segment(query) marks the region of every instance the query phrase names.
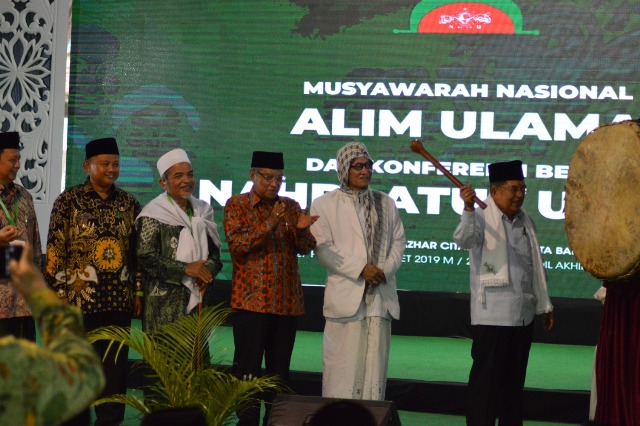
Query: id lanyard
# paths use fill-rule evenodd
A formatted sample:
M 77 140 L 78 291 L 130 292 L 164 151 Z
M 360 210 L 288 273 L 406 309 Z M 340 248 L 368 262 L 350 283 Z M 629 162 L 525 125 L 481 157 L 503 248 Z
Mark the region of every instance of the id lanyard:
M 0 205 L 8 221 L 12 226 L 17 227 L 17 222 L 19 214 L 18 209 L 18 204 L 14 200 L 13 204 L 14 208 L 14 212 L 15 216 L 12 216 L 9 212 L 4 202 L 0 199 Z
M 189 228 L 190 233 L 193 235 L 192 223 L 193 211 L 191 204 L 187 201 L 187 207 L 186 212 L 188 216 L 189 222 L 187 225 Z M 171 204 L 177 205 L 168 193 L 167 194 L 167 198 Z

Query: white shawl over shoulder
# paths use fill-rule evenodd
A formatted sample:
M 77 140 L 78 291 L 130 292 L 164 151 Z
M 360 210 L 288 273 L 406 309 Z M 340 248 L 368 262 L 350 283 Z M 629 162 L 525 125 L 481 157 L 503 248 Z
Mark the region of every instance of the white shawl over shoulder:
M 206 260 L 209 254 L 208 249 L 207 236 L 211 237 L 216 247 L 221 247 L 221 242 L 217 230 L 217 226 L 213 220 L 213 208 L 205 202 L 190 196 L 189 201 L 193 209 L 193 215 L 191 219 L 176 203 L 169 199 L 168 194 L 164 192 L 155 198 L 144 207 L 138 217 L 149 217 L 169 226 L 183 226 L 179 239 L 176 255 L 176 260 L 189 263 L 199 260 Z M 200 291 L 195 287 L 193 278 L 185 275 L 181 281 L 189 290 L 191 294 L 187 308 L 186 313 L 190 312 L 200 301 Z
M 488 207 L 484 210 L 485 224 L 479 279 L 482 288 L 478 297 L 480 303 L 484 303 L 486 287 L 500 287 L 509 285 L 508 256 L 506 233 L 502 221 L 503 214 L 496 205 L 491 196 L 484 200 Z M 537 300 L 536 313 L 539 314 L 552 311 L 553 309 L 547 290 L 547 280 L 535 227 L 528 214 L 523 209 L 524 217 L 524 227 L 530 240 L 533 269 L 533 293 Z

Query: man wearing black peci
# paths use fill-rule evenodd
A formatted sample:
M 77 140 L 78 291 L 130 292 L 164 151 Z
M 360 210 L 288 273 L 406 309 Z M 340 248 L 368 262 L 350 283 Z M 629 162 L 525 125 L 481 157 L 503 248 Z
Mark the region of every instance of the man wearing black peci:
M 553 308 L 547 292 L 546 277 L 535 227 L 531 218 L 522 208 L 526 192 L 521 160 L 489 164 L 490 196 L 485 200 L 486 210 L 474 209 L 475 192 L 470 184 L 460 190 L 460 195 L 466 205 L 454 234 L 454 241 L 462 248 L 470 250 L 470 291 L 472 348 L 471 353 L 473 361 L 468 384 L 467 424 L 474 426 L 494 425 L 497 418 L 501 425 L 523 425 L 523 393 L 535 315 L 544 313 L 544 329 L 549 332 L 554 326 Z

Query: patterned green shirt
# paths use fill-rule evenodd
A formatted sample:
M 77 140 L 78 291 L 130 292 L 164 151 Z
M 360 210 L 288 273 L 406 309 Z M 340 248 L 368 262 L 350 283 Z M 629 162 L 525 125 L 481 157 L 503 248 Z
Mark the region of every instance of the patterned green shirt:
M 93 348 L 85 338 L 81 313 L 77 308 L 64 304 L 47 288 L 33 292 L 26 300 L 40 329 L 44 348 L 38 347 L 35 343 L 9 336 L 0 339 L 0 424 L 16 426 L 56 425 L 82 411 L 98 396 L 104 386 L 104 378 L 100 361 Z
M 181 283 L 187 263 L 176 260 L 176 254 L 180 233 L 183 227 L 166 225 L 151 217 L 141 217 L 135 222 L 138 236 L 137 243 L 138 264 L 142 274 L 142 284 L 144 292 L 144 311 L 142 324 L 144 331 L 149 332 L 164 324 L 172 322 L 185 314 L 190 294 L 188 289 Z M 219 248 L 208 237 L 208 259 L 205 265 L 214 277 L 222 268 Z M 205 306 L 210 305 L 211 294 L 214 285 L 210 284 L 207 288 L 203 301 Z

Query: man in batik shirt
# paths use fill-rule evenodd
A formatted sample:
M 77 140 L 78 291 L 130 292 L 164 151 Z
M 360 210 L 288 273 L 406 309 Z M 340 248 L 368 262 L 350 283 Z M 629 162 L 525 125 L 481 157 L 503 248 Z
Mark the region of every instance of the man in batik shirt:
M 163 155 L 157 162 L 161 185 L 164 191 L 145 206 L 136 222 L 136 228 L 138 232 L 137 254 L 144 292 L 143 330 L 150 332 L 187 314 L 196 311 L 198 307 L 211 305 L 213 286 L 210 285 L 222 267 L 220 259 L 220 241 L 216 225 L 213 219 L 213 209 L 209 204 L 192 196 L 196 181 L 190 160 L 183 149 L 175 149 Z
M 81 308 L 84 315 L 87 332 L 107 325 L 130 326 L 134 299 L 136 273 L 135 266 L 135 243 L 134 220 L 141 210 L 139 204 L 133 196 L 115 186 L 120 170 L 120 158 L 116 141 L 112 137 L 90 141 L 86 146 L 86 159 L 82 166 L 89 177 L 84 183 L 65 190 L 55 201 L 52 211 L 47 246 L 47 262 L 45 277 L 58 296 Z M 107 382 L 103 396 L 126 393 L 128 348 L 123 347 L 114 361 L 117 351 L 109 351 L 109 356 L 102 362 Z M 124 404 L 103 404 L 96 407 L 96 425 L 117 424 L 124 418 Z M 97 342 L 94 346 L 102 358 L 108 346 L 108 342 Z M 141 310 L 141 300 L 136 297 L 136 311 Z
M 18 132 L 0 133 L 0 246 L 5 247 L 11 244 L 27 242 L 32 246 L 35 265 L 40 269 L 42 261 L 42 253 L 40 235 L 34 206 L 31 194 L 22 186 L 14 183 L 20 168 L 20 138 Z M 35 325 L 30 312 L 23 298 L 14 289 L 7 280 L 0 279 L 0 336 L 9 335 L 35 341 Z
M 231 299 L 230 306 L 236 310 L 232 317 L 235 349 L 233 371 L 240 377 L 260 377 L 263 355 L 266 363 L 266 374 L 279 376 L 287 382 L 289 375 L 290 362 L 295 339 L 297 317 L 304 313 L 304 302 L 298 263 L 298 254 L 308 254 L 315 246 L 316 242 L 308 227 L 318 218 L 306 215 L 295 200 L 277 195 L 283 178 L 284 161 L 282 153 L 255 151 L 253 155 L 250 173 L 254 188 L 248 193 L 237 195 L 229 199 L 225 207 L 224 227 L 233 264 Z M 259 406 L 255 406 L 239 415 L 239 425 L 259 425 Z M 268 419 L 270 404 L 266 404 L 265 424 Z M 267 395 L 266 400 L 272 399 L 272 395 Z

